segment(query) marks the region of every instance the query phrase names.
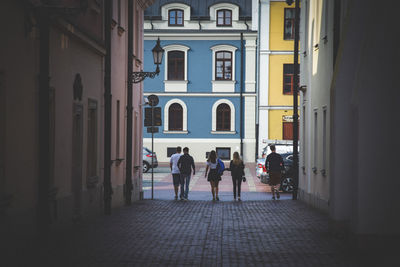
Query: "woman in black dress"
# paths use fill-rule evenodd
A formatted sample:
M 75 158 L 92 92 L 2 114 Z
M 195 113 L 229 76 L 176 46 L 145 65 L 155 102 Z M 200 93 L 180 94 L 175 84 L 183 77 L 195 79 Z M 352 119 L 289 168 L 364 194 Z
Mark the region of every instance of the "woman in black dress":
M 221 177 L 218 173 L 217 169 L 218 163 L 217 158 L 215 150 L 212 150 L 210 153 L 208 158 L 206 162 L 207 166 L 206 167 L 205 176 L 210 183 L 211 187 L 212 197 L 213 195 L 213 201 L 215 200 L 219 201 L 218 192 L 218 186 L 220 179 L 221 181 Z M 208 177 L 207 175 L 208 172 Z
M 227 170 L 231 171 L 232 180 L 233 184 L 233 190 L 234 200 L 236 200 L 236 192 L 237 190 L 238 201 L 241 201 L 241 185 L 244 173 L 244 164 L 241 158 L 240 157 L 238 152 L 234 152 L 233 155 L 233 160 L 230 161 L 230 165 L 228 169 Z

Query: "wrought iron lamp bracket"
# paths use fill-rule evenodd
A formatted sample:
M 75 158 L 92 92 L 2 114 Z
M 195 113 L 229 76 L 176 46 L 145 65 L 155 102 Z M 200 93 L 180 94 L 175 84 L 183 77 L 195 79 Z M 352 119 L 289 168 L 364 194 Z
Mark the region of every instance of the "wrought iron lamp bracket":
M 159 72 L 145 72 L 142 71 L 138 72 L 133 72 L 132 75 L 132 82 L 134 83 L 138 83 L 142 81 L 146 78 L 148 77 L 153 79 L 157 74 L 158 76 Z
M 158 65 L 157 68 L 155 72 L 145 72 L 141 71 L 137 72 L 132 72 L 132 82 L 134 83 L 138 83 L 142 81 L 146 78 L 148 77 L 152 79 L 153 79 L 160 73 Z

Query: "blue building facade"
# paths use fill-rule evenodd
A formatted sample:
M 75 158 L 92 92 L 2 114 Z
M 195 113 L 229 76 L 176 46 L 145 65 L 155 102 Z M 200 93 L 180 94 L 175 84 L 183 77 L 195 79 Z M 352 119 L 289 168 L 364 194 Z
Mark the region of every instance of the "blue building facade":
M 161 45 L 165 51 L 163 61 L 160 67 L 160 74 L 153 79 L 145 79 L 144 84 L 144 96 L 155 94 L 160 98 L 157 107 L 161 107 L 162 125 L 154 136 L 154 149 L 160 162 L 167 162 L 177 146 L 188 147 L 196 162 L 205 162 L 208 151 L 215 150 L 223 160 L 231 160 L 233 152 L 237 151 L 242 154 L 245 162 L 254 161 L 255 154 L 256 78 L 256 43 L 257 33 L 251 30 L 251 1 L 233 1 L 226 3 L 215 1 L 160 1 L 145 12 L 144 70 L 148 71 L 154 69 L 151 50 L 159 37 L 161 41 Z M 144 130 L 144 146 L 151 148 L 151 134 Z

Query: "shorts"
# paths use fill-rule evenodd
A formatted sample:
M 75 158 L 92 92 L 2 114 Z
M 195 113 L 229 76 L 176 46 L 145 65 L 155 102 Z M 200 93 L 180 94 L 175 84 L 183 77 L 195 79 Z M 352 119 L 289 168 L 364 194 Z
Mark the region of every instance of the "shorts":
M 172 174 L 173 180 L 173 185 L 175 186 L 179 186 L 181 182 L 180 179 L 181 181 L 181 176 L 178 172 L 178 174 Z
M 269 174 L 269 185 L 275 185 L 280 184 L 281 178 L 281 172 L 279 171 L 280 172 L 275 171 L 271 171 Z

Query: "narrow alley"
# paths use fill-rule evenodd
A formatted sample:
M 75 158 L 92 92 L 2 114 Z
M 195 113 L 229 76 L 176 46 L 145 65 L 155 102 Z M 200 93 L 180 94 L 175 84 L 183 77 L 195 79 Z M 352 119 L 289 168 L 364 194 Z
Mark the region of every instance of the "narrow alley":
M 291 200 L 290 194 L 283 194 L 280 200 L 271 200 L 266 185 L 261 183 L 252 170 L 252 166 L 246 169 L 248 183 L 254 183 L 254 187 L 243 186 L 243 202 L 232 201 L 229 171 L 224 174 L 221 185 L 221 200 L 217 202 L 210 201 L 210 194 L 204 178 L 204 168 L 200 167 L 193 179 L 192 190 L 187 201 L 173 200 L 173 192 L 167 167 L 161 167 L 155 175 L 154 200 L 147 199 L 135 202 L 130 206 L 117 209 L 109 216 L 100 216 L 95 219 L 76 225 L 72 228 L 55 231 L 43 246 L 31 241 L 19 240 L 19 249 L 8 247 L 7 253 L 9 260 L 5 266 L 370 266 L 390 266 L 389 261 L 385 264 L 385 259 L 379 259 L 379 264 L 375 263 L 365 256 L 356 254 L 349 249 L 349 241 L 343 233 L 333 231 L 327 216 L 311 208 L 302 202 Z M 145 197 L 151 196 L 149 188 L 146 186 Z M 147 186 L 151 173 L 147 173 L 145 179 Z

